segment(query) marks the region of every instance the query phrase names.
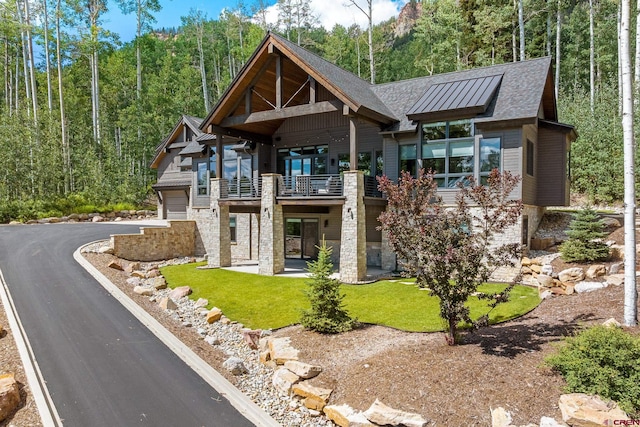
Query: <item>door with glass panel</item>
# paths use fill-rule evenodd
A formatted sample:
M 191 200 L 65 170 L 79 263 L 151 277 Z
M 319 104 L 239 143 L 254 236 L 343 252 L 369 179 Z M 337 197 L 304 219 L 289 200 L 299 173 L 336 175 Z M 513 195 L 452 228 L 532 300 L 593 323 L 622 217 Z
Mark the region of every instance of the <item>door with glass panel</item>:
M 315 259 L 317 256 L 317 247 L 319 243 L 318 232 L 318 219 L 287 218 L 285 221 L 285 257 L 289 258 L 304 259 Z

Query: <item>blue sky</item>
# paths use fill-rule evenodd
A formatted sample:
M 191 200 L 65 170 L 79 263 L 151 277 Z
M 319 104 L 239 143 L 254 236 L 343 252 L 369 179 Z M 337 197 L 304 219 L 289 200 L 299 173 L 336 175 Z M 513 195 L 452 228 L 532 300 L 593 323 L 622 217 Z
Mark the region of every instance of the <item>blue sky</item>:
M 157 28 L 167 28 L 180 26 L 182 16 L 188 15 L 190 9 L 198 9 L 204 11 L 209 18 L 217 18 L 224 8 L 235 8 L 237 0 L 159 0 L 163 10 L 156 14 L 156 22 L 152 27 Z M 366 23 L 366 17 L 354 7 L 346 7 L 347 0 L 311 0 L 311 6 L 314 14 L 319 17 L 320 24 L 329 29 L 336 23 L 346 26 L 350 26 L 355 23 L 364 27 Z M 109 0 L 109 12 L 104 15 L 103 24 L 105 28 L 120 35 L 120 41 L 127 42 L 135 38 L 136 25 L 135 14 L 125 15 L 121 13 L 115 1 Z M 407 3 L 407 0 L 374 0 L 373 5 L 374 22 L 377 23 L 397 15 L 402 6 Z M 278 14 L 273 5 L 269 15 L 274 22 Z M 245 5 L 253 4 L 253 0 L 244 0 Z M 275 5 L 277 0 L 266 0 L 270 4 Z M 366 0 L 357 0 L 359 4 L 366 5 Z

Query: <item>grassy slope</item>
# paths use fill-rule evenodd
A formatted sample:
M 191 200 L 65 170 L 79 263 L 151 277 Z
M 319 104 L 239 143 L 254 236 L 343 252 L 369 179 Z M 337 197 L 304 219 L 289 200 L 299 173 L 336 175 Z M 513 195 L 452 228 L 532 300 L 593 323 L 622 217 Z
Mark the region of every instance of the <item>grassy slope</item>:
M 251 328 L 278 328 L 297 323 L 302 310 L 309 307 L 305 294 L 307 278 L 272 277 L 241 273 L 220 269 L 196 269 L 193 264 L 164 267 L 162 272 L 171 287 L 187 285 L 193 289 L 192 299 L 205 298 L 209 300 L 209 307 L 220 307 L 226 316 Z M 430 296 L 428 291 L 420 290 L 408 280 L 379 281 L 366 285 L 342 285 L 345 305 L 351 315 L 362 322 L 384 325 L 402 330 L 427 332 L 441 330 L 443 323 L 439 316 L 438 299 Z M 490 318 L 492 322 L 499 322 L 524 314 L 537 306 L 539 302 L 537 290 L 519 285 L 512 293 L 511 301 L 493 310 Z M 473 319 L 487 312 L 486 302 L 479 302 L 477 298 L 471 298 L 469 302 Z M 482 290 L 499 290 L 502 285 L 483 285 Z

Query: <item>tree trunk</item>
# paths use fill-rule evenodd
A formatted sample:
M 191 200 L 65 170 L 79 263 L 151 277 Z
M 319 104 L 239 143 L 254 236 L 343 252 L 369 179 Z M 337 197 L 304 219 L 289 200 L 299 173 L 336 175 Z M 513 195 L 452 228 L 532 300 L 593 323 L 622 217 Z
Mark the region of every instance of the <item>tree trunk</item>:
M 204 57 L 203 46 L 203 29 L 202 22 L 199 22 L 197 29 L 197 43 L 199 58 L 199 65 L 202 83 L 203 95 L 204 100 L 205 112 L 208 113 L 210 109 L 209 95 L 208 90 L 207 80 Z M 231 62 L 229 65 L 231 69 Z
M 72 169 L 71 171 L 70 153 L 70 149 L 67 136 L 65 110 L 63 93 L 63 89 L 61 51 L 60 21 L 61 17 L 61 0 L 57 0 L 56 7 L 56 55 L 58 79 L 59 101 L 61 133 L 63 161 L 64 169 L 65 194 L 72 190 L 71 181 Z
M 637 2 L 636 15 L 636 33 L 635 56 L 635 70 L 634 74 L 635 90 L 636 91 L 640 90 L 640 2 Z M 638 97 L 634 98 L 634 102 L 638 103 Z
M 32 102 L 31 101 L 32 89 L 30 85 L 30 81 L 29 77 L 27 50 L 25 38 L 26 38 L 24 30 L 25 26 L 24 20 L 22 14 L 20 2 L 16 2 L 16 6 L 17 14 L 21 30 L 20 31 L 20 44 L 22 57 L 24 77 L 25 92 L 25 96 L 28 103 Z M 18 88 L 16 85 L 16 109 L 18 106 L 19 95 L 18 92 Z M 31 116 L 31 110 L 27 109 L 27 113 L 30 118 Z M 17 71 L 15 75 L 18 75 Z
M 624 322 L 625 326 L 635 326 L 637 322 L 636 258 L 635 219 L 636 202 L 635 197 L 635 151 L 633 99 L 632 72 L 630 57 L 630 11 L 631 7 L 630 0 L 622 0 L 621 5 L 620 50 L 620 59 L 622 71 L 622 88 L 623 96 L 622 103 L 623 107 L 622 120 L 624 147 L 624 210 L 625 270 Z
M 618 106 L 619 115 L 622 115 L 623 109 L 623 88 L 622 79 L 623 81 L 622 72 L 622 66 L 621 49 L 622 51 L 621 43 L 622 31 L 621 24 L 622 14 L 621 5 L 622 4 L 618 3 L 617 17 L 618 37 L 618 90 L 619 94 L 618 101 L 619 99 Z
M 136 98 L 138 102 L 141 100 L 142 82 L 141 50 L 140 45 L 141 41 L 142 21 L 142 11 L 141 0 L 137 0 L 137 29 L 136 52 L 136 76 L 137 80 L 136 89 Z
M 44 41 L 45 57 L 46 72 L 47 82 L 47 92 L 48 108 L 50 114 L 53 108 L 51 73 L 50 61 L 49 42 L 48 14 L 47 4 L 47 0 L 42 0 L 43 8 Z
M 25 8 L 25 16 L 26 32 L 28 44 L 29 68 L 29 77 L 31 81 L 32 105 L 34 122 L 37 127 L 38 121 L 38 110 L 37 89 L 35 71 L 35 63 L 33 51 L 33 40 L 31 30 L 29 0 L 24 0 Z
M 560 67 L 561 45 L 561 23 L 562 19 L 561 10 L 561 0 L 558 0 L 557 6 L 556 25 L 556 46 L 555 69 L 555 91 L 556 99 L 558 99 L 559 92 L 560 76 Z
M 523 0 L 517 0 L 518 8 L 518 19 L 519 33 L 520 61 L 525 61 L 525 36 L 524 19 Z
M 369 26 L 368 31 L 369 53 L 371 84 L 375 84 L 375 67 L 373 47 L 373 34 L 372 11 L 372 4 L 373 0 L 368 0 L 369 13 L 367 14 Z
M 591 113 L 594 114 L 595 90 L 595 54 L 594 31 L 594 13 L 593 0 L 589 0 L 589 26 L 590 48 L 589 79 L 590 83 L 590 105 Z

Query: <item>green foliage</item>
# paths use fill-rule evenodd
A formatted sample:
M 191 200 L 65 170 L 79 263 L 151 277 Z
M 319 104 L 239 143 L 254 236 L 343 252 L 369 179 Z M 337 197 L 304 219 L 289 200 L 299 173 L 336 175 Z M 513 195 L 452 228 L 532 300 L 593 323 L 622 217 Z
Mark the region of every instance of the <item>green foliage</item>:
M 469 176 L 469 186 L 460 186 L 456 195 L 456 206 L 446 207 L 437 191 L 437 184 L 432 174 L 420 169 L 416 179 L 404 170 L 397 184 L 385 176 L 379 178 L 379 189 L 387 196 L 388 208 L 377 217 L 381 224 L 380 229 L 388 235 L 390 245 L 398 256 L 405 275 L 416 276 L 416 281 L 419 286 L 427 289 L 440 300 L 440 316 L 447 325 L 447 342 L 452 346 L 456 341 L 459 322 L 465 322 L 475 327 L 488 324 L 487 315 L 472 319 L 467 303 L 472 294 L 488 300 L 492 308 L 509 300 L 510 286 L 497 293 L 478 293 L 478 287 L 488 280 L 493 271 L 499 266 L 513 266 L 520 253 L 520 244 L 498 244 L 493 238 L 517 223 L 522 209 L 522 202 L 511 200 L 511 193 L 519 182 L 519 178 L 507 172 L 501 173 L 495 168 L 488 177 L 486 185 L 478 184 Z
M 609 256 L 609 248 L 601 239 L 607 235 L 604 232 L 604 224 L 595 211 L 589 207 L 585 207 L 579 211 L 574 215 L 574 219 L 570 224 L 570 228 L 567 232 L 569 239 L 562 244 L 559 249 L 563 259 L 568 262 L 581 261 L 593 261 L 606 260 Z
M 546 358 L 544 362 L 563 375 L 567 383 L 567 391 L 594 394 L 618 402 L 621 408 L 632 416 L 636 417 L 640 415 L 640 351 L 640 338 L 631 335 L 618 328 L 612 328 L 601 326 L 596 326 L 585 330 L 573 337 L 567 338 L 565 343 L 557 353 Z
M 350 317 L 343 303 L 344 295 L 340 293 L 340 281 L 330 277 L 333 272 L 333 265 L 331 261 L 332 248 L 326 246 L 324 239 L 319 249 L 318 260 L 308 262 L 308 269 L 311 275 L 311 280 L 308 284 L 309 288 L 306 294 L 310 303 L 310 309 L 302 312 L 300 322 L 304 327 L 322 333 L 333 334 L 352 330 L 358 322 Z

